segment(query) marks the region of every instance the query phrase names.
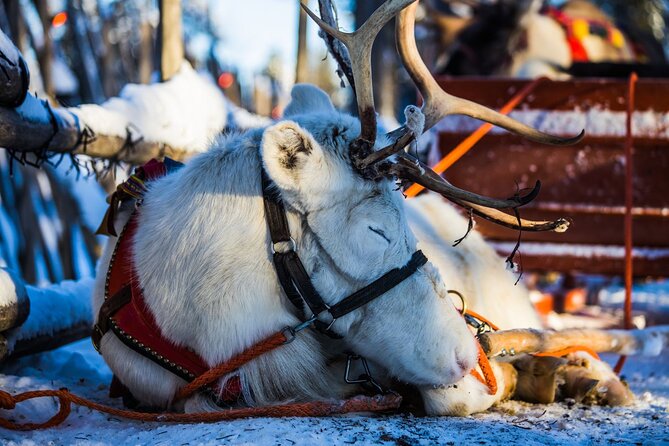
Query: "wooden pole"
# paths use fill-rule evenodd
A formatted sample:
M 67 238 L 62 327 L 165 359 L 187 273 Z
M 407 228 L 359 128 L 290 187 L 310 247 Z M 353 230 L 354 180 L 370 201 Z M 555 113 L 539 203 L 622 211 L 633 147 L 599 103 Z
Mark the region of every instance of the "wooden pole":
M 641 330 L 611 330 L 589 329 L 570 329 L 558 331 L 523 329 L 506 330 L 486 333 L 479 336 L 479 342 L 488 357 L 502 356 L 513 353 L 517 354 L 526 353 L 531 354 L 556 352 L 578 346 L 583 346 L 600 353 L 604 352 L 631 355 L 658 356 L 669 344 L 669 326 L 656 326 Z
M 146 84 L 150 83 L 153 67 L 152 46 L 152 28 L 148 19 L 144 18 L 140 26 L 140 40 L 139 63 L 139 83 Z
M 27 66 L 22 56 L 19 51 L 9 38 L 4 33 L 0 32 L 0 70 L 4 73 L 2 87 L 0 90 L 0 106 L 15 107 L 21 104 L 25 98 L 28 91 L 29 83 L 29 74 Z
M 161 81 L 169 80 L 172 76 L 178 72 L 184 59 L 184 52 L 182 28 L 181 0 L 160 0 L 159 4 L 160 10 L 160 20 L 158 32 L 158 45 L 160 52 L 160 65 Z
M 51 23 L 49 15 L 47 1 L 43 0 L 36 0 L 34 1 L 42 26 L 44 38 L 43 46 L 37 50 L 37 56 L 39 64 L 45 93 L 52 99 L 54 96 L 54 86 L 51 72 L 53 53 L 53 45 L 50 32 L 51 27 Z
M 298 41 L 297 50 L 296 71 L 295 82 L 300 83 L 309 82 L 309 80 L 307 38 L 307 15 L 303 8 L 298 5 L 299 18 L 298 25 Z M 300 4 L 308 5 L 308 0 L 299 0 Z

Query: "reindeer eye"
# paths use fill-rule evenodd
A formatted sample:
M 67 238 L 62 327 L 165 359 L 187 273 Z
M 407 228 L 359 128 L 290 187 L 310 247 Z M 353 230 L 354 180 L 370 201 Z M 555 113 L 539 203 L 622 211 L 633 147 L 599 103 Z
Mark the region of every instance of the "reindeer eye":
M 370 226 L 368 226 L 368 229 L 381 237 L 388 243 L 390 244 L 390 240 L 382 230 L 377 228 L 374 228 Z

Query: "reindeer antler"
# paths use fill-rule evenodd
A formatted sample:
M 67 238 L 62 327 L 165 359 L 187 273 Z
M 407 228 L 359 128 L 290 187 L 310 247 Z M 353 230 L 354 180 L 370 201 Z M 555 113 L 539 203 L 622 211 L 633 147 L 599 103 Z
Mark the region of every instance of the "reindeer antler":
M 584 132 L 575 137 L 565 138 L 544 133 L 484 106 L 449 94 L 443 90 L 432 76 L 419 55 L 414 34 L 416 0 L 388 0 L 354 33 L 344 33 L 326 23 L 305 7 L 306 12 L 314 19 L 325 32 L 344 43 L 350 53 L 361 126 L 360 136 L 351 144 L 351 161 L 361 174 L 370 178 L 391 175 L 397 178 L 415 182 L 442 195 L 452 201 L 493 222 L 516 229 L 539 231 L 550 230 L 562 232 L 570 225 L 564 218 L 553 221 L 529 221 L 498 211 L 507 208 L 515 209 L 528 203 L 536 197 L 540 189 L 540 182 L 526 195 L 503 200 L 486 197 L 459 189 L 446 181 L 428 167 L 406 154 L 403 149 L 444 117 L 451 114 L 462 114 L 494 124 L 532 140 L 542 143 L 558 145 L 574 144 L 582 139 Z M 407 124 L 385 135 L 390 144 L 381 150 L 373 151 L 376 138 L 376 122 L 371 77 L 371 49 L 376 36 L 383 26 L 397 13 L 396 36 L 398 49 L 402 62 L 425 100 L 422 110 L 425 119 L 418 125 L 409 125 L 410 115 L 415 107 L 407 107 Z
M 398 12 L 416 0 L 389 0 L 384 3 L 355 31 L 351 33 L 343 32 L 329 25 L 303 4 L 301 5 L 309 16 L 327 33 L 342 42 L 348 48 L 352 65 L 351 70 L 353 74 L 358 111 L 361 123 L 361 133 L 351 148 L 351 158 L 355 164 L 371 154 L 376 141 L 377 131 L 377 124 L 372 85 L 371 70 L 371 57 L 372 47 L 376 37 L 385 24 L 389 22 Z

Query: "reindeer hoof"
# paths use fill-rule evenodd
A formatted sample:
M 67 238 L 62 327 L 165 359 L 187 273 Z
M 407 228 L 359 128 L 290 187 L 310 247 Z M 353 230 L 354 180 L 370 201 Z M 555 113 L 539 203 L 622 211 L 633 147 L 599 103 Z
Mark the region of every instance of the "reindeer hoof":
M 516 360 L 512 363 L 518 373 L 516 388 L 512 398 L 532 403 L 549 404 L 555 402 L 558 382 L 558 369 L 568 363 L 566 359 L 553 357 L 538 357 L 527 355 Z
M 598 404 L 613 406 L 623 406 L 632 404 L 634 400 L 634 396 L 626 382 L 622 381 L 617 378 L 613 378 L 598 386 L 597 391 L 599 398 Z

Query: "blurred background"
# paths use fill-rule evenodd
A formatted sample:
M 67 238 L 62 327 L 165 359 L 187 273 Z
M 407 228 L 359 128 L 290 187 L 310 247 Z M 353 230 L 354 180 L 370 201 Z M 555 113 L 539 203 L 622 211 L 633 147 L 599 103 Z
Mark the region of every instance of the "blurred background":
M 46 94 L 63 104 L 98 103 L 117 95 L 126 83 L 146 83 L 156 81 L 158 2 L 149 0 L 111 1 L 107 0 L 4 0 L 0 13 L 0 27 L 17 42 L 31 69 L 31 91 Z M 298 0 L 249 0 L 242 2 L 231 0 L 183 0 L 183 17 L 186 57 L 197 70 L 208 73 L 230 100 L 250 111 L 267 116 L 279 116 L 293 82 L 311 82 L 328 91 L 338 106 L 347 108 L 351 100 L 335 72 L 336 67 L 318 36 L 317 27 L 300 9 Z M 559 8 L 564 1 L 452 1 L 430 0 L 421 3 L 417 36 L 423 56 L 435 73 L 457 75 L 512 76 L 523 75 L 519 67 L 509 67 L 510 47 L 522 45 L 517 34 L 527 28 L 527 19 L 535 9 Z M 590 3 L 599 7 L 624 34 L 635 52 L 628 60 L 663 65 L 668 49 L 666 22 L 669 8 L 667 0 L 595 0 Z M 406 104 L 415 101 L 415 93 L 397 59 L 392 26 L 388 26 L 376 41 L 373 64 L 378 110 L 383 117 L 397 117 Z M 363 21 L 381 4 L 383 0 L 336 0 L 340 26 L 349 31 Z M 302 1 L 317 11 L 317 1 Z M 476 62 L 466 55 L 469 51 L 478 54 Z M 606 30 L 589 29 L 592 35 Z M 603 34 L 603 40 L 615 40 Z

